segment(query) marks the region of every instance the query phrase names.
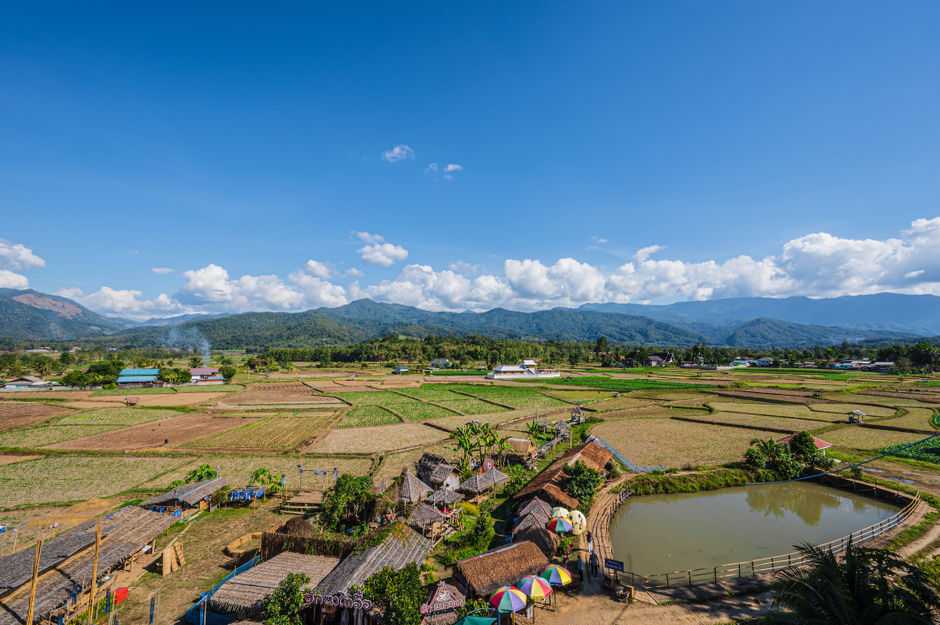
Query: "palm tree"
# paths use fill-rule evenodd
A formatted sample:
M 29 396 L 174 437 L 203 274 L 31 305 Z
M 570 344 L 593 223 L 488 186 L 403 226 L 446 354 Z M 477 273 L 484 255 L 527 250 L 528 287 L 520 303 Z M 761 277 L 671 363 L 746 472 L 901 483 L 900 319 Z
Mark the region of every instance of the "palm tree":
M 754 446 L 757 451 L 761 453 L 764 457 L 769 458 L 773 457 L 779 451 L 777 442 L 773 439 L 761 439 L 755 438 L 750 441 L 750 445 Z
M 805 559 L 803 567 L 785 569 L 778 573 L 778 585 L 774 603 L 774 611 L 767 616 L 767 622 L 776 624 L 833 625 L 917 624 L 928 625 L 940 614 L 940 598 L 930 586 L 927 576 L 922 571 L 891 552 L 879 549 L 855 547 L 850 541 L 842 557 L 838 557 L 831 551 L 808 545 L 797 547 Z
M 450 438 L 454 440 L 454 444 L 447 448 L 461 453 L 462 461 L 463 465 L 466 466 L 468 457 L 472 455 L 476 445 L 474 441 L 471 426 L 458 427 L 451 433 Z

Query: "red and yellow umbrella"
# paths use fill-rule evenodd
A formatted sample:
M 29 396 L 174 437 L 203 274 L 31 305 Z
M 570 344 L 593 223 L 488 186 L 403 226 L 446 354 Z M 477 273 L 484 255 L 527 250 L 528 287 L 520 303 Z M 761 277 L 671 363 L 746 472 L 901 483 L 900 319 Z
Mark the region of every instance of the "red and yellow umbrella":
M 566 533 L 572 531 L 572 523 L 566 518 L 552 518 L 547 524 L 547 528 L 551 531 L 557 533 Z
M 563 567 L 556 565 L 551 565 L 544 569 L 541 574 L 539 575 L 553 586 L 564 586 L 571 583 L 572 579 L 570 572 Z
M 548 582 L 541 577 L 532 575 L 524 578 L 517 582 L 516 587 L 533 600 L 543 600 L 552 594 L 553 590 Z

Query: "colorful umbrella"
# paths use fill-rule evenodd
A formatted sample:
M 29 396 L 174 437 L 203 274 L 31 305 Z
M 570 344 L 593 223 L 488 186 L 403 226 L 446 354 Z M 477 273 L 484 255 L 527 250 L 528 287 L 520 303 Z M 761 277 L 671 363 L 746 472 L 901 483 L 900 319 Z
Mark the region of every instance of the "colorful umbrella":
M 539 575 L 553 586 L 564 586 L 572 582 L 572 578 L 570 572 L 566 569 L 557 565 L 551 565 L 544 569 L 541 574 Z
M 526 607 L 527 597 L 516 587 L 503 586 L 493 593 L 489 601 L 490 605 L 502 613 L 516 612 Z
M 572 534 L 579 535 L 585 530 L 586 524 L 586 518 L 579 510 L 571 510 L 567 517 L 572 525 Z
M 519 581 L 515 586 L 531 599 L 536 600 L 538 599 L 543 600 L 550 595 L 553 591 L 550 584 L 544 579 L 538 576 L 527 576 Z
M 551 509 L 551 518 L 563 518 L 569 516 L 569 511 L 562 507 L 556 507 Z
M 563 533 L 570 532 L 572 528 L 571 522 L 565 518 L 554 518 L 548 522 L 547 527 L 550 531 L 557 533 Z

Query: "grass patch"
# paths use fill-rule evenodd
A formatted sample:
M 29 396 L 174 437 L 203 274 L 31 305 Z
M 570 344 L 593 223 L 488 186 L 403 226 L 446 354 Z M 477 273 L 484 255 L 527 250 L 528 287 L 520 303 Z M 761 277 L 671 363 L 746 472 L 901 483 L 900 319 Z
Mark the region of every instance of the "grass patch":
M 580 386 L 615 391 L 648 390 L 650 389 L 677 390 L 696 388 L 715 388 L 711 385 L 691 383 L 667 382 L 658 380 L 642 379 L 619 379 L 595 376 L 586 376 L 584 377 L 560 378 L 537 381 L 552 384 L 558 384 Z
M 380 406 L 370 405 L 356 406 L 349 410 L 338 423 L 335 427 L 344 428 L 370 426 L 401 423 L 401 419 L 391 412 Z

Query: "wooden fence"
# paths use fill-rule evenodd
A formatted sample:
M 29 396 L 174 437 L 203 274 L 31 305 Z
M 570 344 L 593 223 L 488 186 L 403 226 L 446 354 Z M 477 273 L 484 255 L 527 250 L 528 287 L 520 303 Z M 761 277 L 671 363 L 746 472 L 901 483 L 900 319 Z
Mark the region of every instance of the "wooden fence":
M 642 588 L 654 589 L 716 582 L 771 573 L 790 567 L 798 567 L 807 563 L 805 556 L 798 551 L 763 558 L 714 566 L 645 575 L 640 575 L 629 571 L 621 572 L 610 571 L 621 583 Z M 818 545 L 822 549 L 831 550 L 836 554 L 842 553 L 850 541 L 856 545 L 873 539 L 898 527 L 914 513 L 922 503 L 919 494 L 910 499 L 909 503 L 895 514 L 879 522 L 840 538 Z M 593 534 L 600 538 L 596 543 L 596 550 L 601 561 L 612 556 L 609 540 L 608 526 L 611 518 L 628 495 L 625 490 L 620 496 L 611 500 L 592 525 Z

